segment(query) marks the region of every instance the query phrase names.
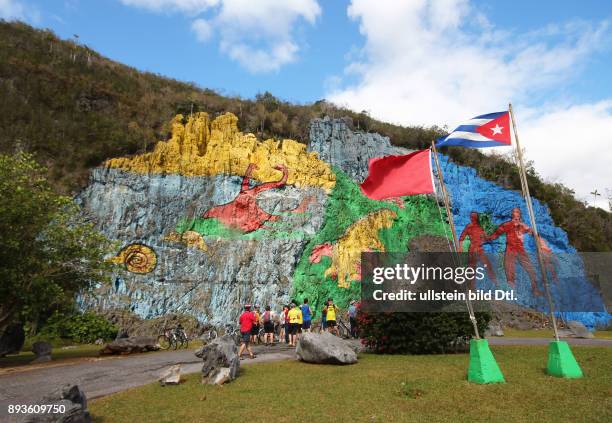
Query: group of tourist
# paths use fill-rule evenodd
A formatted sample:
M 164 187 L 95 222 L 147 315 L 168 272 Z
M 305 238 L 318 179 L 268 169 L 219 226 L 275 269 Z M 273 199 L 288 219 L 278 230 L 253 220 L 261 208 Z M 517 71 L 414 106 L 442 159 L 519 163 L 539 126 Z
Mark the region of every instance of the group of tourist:
M 289 305 L 285 305 L 279 313 L 272 311 L 270 306 L 266 306 L 262 314 L 259 304 L 254 306 L 246 304 L 242 313 L 239 318 L 241 341 L 239 356 L 246 350 L 251 358 L 255 357 L 249 345 L 259 343 L 259 335 L 262 324 L 264 331 L 264 344 L 268 346 L 273 345 L 275 332 L 279 333 L 279 342 L 283 342 L 294 348 L 297 344 L 298 335 L 304 332 L 310 332 L 314 315 L 307 298 L 305 298 L 300 306 L 295 300 Z M 332 298 L 328 298 L 322 310 L 321 326 L 320 332 L 327 331 L 340 337 L 337 324 L 338 308 L 334 303 Z M 348 311 L 350 326 L 351 337 L 357 337 L 357 309 L 355 301 L 351 301 Z

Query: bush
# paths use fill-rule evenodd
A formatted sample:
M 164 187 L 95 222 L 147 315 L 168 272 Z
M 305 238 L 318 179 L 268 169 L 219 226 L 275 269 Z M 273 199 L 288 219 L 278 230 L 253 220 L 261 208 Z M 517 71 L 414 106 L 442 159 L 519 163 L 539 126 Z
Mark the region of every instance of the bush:
M 438 354 L 463 351 L 473 334 L 473 327 L 467 313 L 381 313 L 369 314 L 359 311 L 358 319 L 362 343 L 377 353 L 394 354 Z M 481 335 L 483 333 L 491 317 L 489 313 L 476 313 L 478 328 Z
M 49 318 L 39 334 L 38 337 L 53 339 L 59 338 L 68 340 L 79 343 L 92 343 L 99 339 L 109 340 L 115 337 L 118 331 L 117 327 L 102 316 L 92 313 L 75 314 L 67 316 L 56 313 Z

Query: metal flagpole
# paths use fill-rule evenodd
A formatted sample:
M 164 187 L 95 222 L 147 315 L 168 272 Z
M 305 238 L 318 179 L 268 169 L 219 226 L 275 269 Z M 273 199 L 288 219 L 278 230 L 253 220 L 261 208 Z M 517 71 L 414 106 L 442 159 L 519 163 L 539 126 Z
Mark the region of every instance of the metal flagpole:
M 457 254 L 459 250 L 459 243 L 450 207 L 450 200 L 444 182 L 443 176 L 437 155 L 437 151 L 435 145 L 435 141 L 432 141 L 432 149 L 437 172 L 444 201 L 447 215 L 453 238 L 453 248 L 455 253 Z M 466 304 L 468 309 L 469 317 L 473 325 L 476 339 L 480 339 L 476 318 L 473 309 L 470 298 L 466 298 Z
M 523 193 L 527 206 L 529 216 L 533 233 L 536 243 L 536 249 L 542 277 L 542 281 L 545 289 L 545 293 L 548 301 L 550 314 L 553 326 L 554 334 L 556 341 L 559 341 L 559 338 L 553 302 L 549 287 L 546 269 L 541 249 L 540 238 L 537 228 L 533 208 L 532 202 L 528 186 L 526 173 L 514 115 L 511 102 L 509 105 L 509 110 L 515 138 L 515 144 L 519 165 L 519 172 Z

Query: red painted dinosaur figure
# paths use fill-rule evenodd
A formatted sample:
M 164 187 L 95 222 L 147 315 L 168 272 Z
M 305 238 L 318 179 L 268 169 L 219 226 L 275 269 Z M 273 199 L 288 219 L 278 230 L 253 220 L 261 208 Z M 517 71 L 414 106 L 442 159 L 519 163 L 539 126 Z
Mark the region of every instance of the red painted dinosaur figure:
M 273 222 L 278 220 L 281 216 L 270 214 L 258 206 L 256 198 L 259 193 L 272 189 L 282 187 L 286 184 L 288 173 L 286 166 L 282 165 L 275 166 L 274 169 L 282 171 L 283 175 L 279 181 L 266 183 L 250 188 L 248 183 L 253 171 L 257 169 L 257 165 L 252 163 L 248 167 L 243 179 L 240 191 L 236 198 L 229 203 L 213 207 L 204 214 L 202 218 L 216 218 L 225 225 L 232 228 L 239 229 L 246 233 L 254 231 L 263 227 L 266 222 Z M 293 211 L 297 212 L 303 212 L 312 198 L 308 197 Z

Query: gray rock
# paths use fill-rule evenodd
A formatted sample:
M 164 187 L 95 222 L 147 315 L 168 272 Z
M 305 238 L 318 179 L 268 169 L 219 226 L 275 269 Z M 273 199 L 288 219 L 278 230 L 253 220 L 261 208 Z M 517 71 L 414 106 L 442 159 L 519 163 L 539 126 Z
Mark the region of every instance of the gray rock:
M 594 338 L 594 336 L 581 322 L 575 321 L 568 321 L 567 324 L 568 328 L 576 337 L 581 338 Z
M 160 350 L 160 346 L 157 343 L 156 339 L 152 337 L 140 336 L 139 337 L 121 338 L 109 343 L 100 350 L 100 354 L 127 354 L 152 351 Z
M 241 187 L 242 177 L 227 175 L 192 177 L 153 174 L 146 175 L 99 167 L 92 171 L 90 183 L 76 199 L 85 213 L 92 217 L 100 231 L 123 246 L 135 243 L 145 244 L 155 252 L 157 261 L 153 271 L 143 274 L 131 273 L 119 268 L 111 275 L 112 284 L 102 286 L 92 295 L 83 295 L 80 299 L 82 307 L 106 310 L 111 309 L 128 309 L 143 318 L 150 319 L 180 310 L 189 310 L 190 314 L 202 322 L 220 325 L 236 321 L 240 311 L 235 305 L 246 303 L 270 304 L 273 309 L 279 309 L 288 302 L 294 270 L 309 239 L 319 231 L 323 224 L 327 194 L 323 188 L 287 186 L 263 192 L 257 196 L 258 205 L 269 213 L 282 215 L 283 230 L 292 233 L 291 237 L 266 237 L 262 239 L 236 239 L 213 236 L 205 237 L 207 252 L 167 238 L 182 220 L 200 216 L 213 206 L 227 203 L 236 197 Z M 284 212 L 294 208 L 307 199 L 311 199 L 306 213 L 291 214 Z
M 50 343 L 43 341 L 38 341 L 32 344 L 32 351 L 36 357 L 33 363 L 39 363 L 51 361 L 52 347 Z
M 345 340 L 345 341 L 349 347 L 350 348 L 357 354 L 361 353 L 365 351 L 366 351 L 366 347 L 362 344 L 360 339 L 348 339 L 350 340 Z
M 21 350 L 23 346 L 25 339 L 25 335 L 22 323 L 13 323 L 7 327 L 5 331 L 0 335 L 0 358 L 10 354 L 18 354 Z
M 486 330 L 485 331 L 485 336 L 491 336 L 502 337 L 504 336 L 504 332 L 500 323 L 498 322 L 490 322 Z
M 216 339 L 198 349 L 195 354 L 198 358 L 202 358 L 204 362 L 202 369 L 202 384 L 218 384 L 220 385 L 235 379 L 238 375 L 240 364 L 240 360 L 238 356 L 238 347 L 231 336 L 227 335 Z
M 165 370 L 160 376 L 159 381 L 162 387 L 168 384 L 179 384 L 181 377 L 181 364 L 176 365 L 172 366 Z
M 329 333 L 324 333 L 320 334 L 314 333 L 304 333 L 299 337 L 296 353 L 299 360 L 311 363 L 328 364 L 353 364 L 357 362 L 357 354 L 346 341 Z
M 389 138 L 376 133 L 370 133 L 352 130 L 344 119 L 332 119 L 327 117 L 320 119 L 314 119 L 310 126 L 310 143 L 308 149 L 317 152 L 320 158 L 334 166 L 338 166 L 354 180 L 360 183 L 367 177 L 369 161 L 372 158 L 395 154 L 396 155 L 407 154 L 410 150 L 399 147 L 392 146 Z
M 72 385 L 68 384 L 48 395 L 44 396 L 42 400 L 37 404 L 46 405 L 63 405 L 65 408 L 65 412 L 61 414 L 57 413 L 38 414 L 25 416 L 22 421 L 30 423 L 91 423 L 92 419 L 87 408 L 87 400 L 83 391 L 76 385 Z

